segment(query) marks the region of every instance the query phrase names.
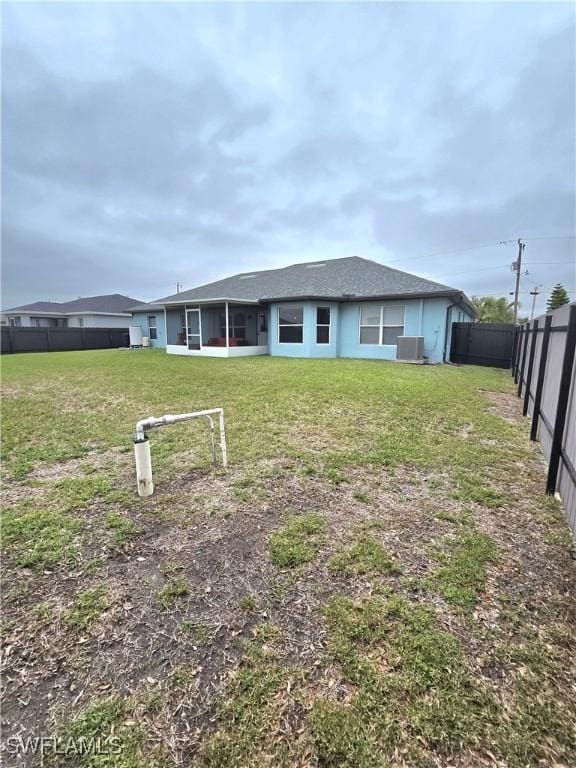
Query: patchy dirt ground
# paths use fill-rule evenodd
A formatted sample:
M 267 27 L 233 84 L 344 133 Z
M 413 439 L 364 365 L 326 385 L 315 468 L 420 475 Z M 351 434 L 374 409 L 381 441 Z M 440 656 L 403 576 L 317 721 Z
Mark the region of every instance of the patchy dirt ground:
M 463 480 L 446 471 L 441 473 L 405 468 L 343 468 L 340 473 L 314 474 L 295 459 L 267 460 L 249 469 L 197 470 L 159 481 L 155 495 L 146 501 L 133 496 L 131 455 L 113 451 L 116 468 L 112 486 L 122 497 L 93 498 L 73 510 L 84 524 L 75 541 L 80 555 L 69 565 L 54 564 L 38 570 L 18 566 L 10 552 L 5 559 L 3 598 L 3 737 L 51 735 L 95 701 L 111 695 L 131 698 L 147 747 L 167 765 L 193 765 L 220 724 L 220 709 L 230 677 L 260 627 L 273 626 L 278 631 L 277 652 L 283 666 L 306 671 L 305 694 L 296 700 L 288 689 L 274 741 L 292 741 L 302 746 L 284 765 L 354 765 L 354 758 L 323 759 L 307 731 L 307 717 L 316 700 L 345 704 L 355 697 L 356 688 L 329 654 L 323 608 L 335 594 L 358 600 L 382 594 L 400 594 L 413 605 L 430 607 L 441 628 L 459 641 L 469 674 L 492 696 L 503 721 L 521 718 L 534 743 L 528 756 L 512 741 L 485 740 L 444 751 L 427 742 L 425 765 L 447 766 L 514 765 L 569 766 L 576 754 L 568 739 L 576 695 L 574 651 L 576 564 L 558 505 L 542 495 L 543 469 L 537 446 L 514 477 L 496 467 L 473 493 Z M 472 611 L 459 610 L 435 579 L 441 565 L 471 532 L 488 536 L 498 554 L 486 567 Z M 314 558 L 294 568 L 277 568 L 270 559 L 269 538 L 290 516 L 317 514 L 327 521 Z M 103 471 L 112 456 L 96 454 L 34 470 L 25 483 L 6 483 L 3 503 L 9 507 L 27 498 L 41 504 L 61 481 Z M 365 535 L 382 547 L 398 567 L 391 573 L 337 573 L 331 566 L 334 556 Z M 562 728 L 550 734 L 548 719 L 539 732 L 530 700 L 520 701 L 518 681 L 530 681 L 526 698 L 535 695 L 550 718 L 562 719 Z M 512 395 L 485 393 L 491 409 L 508 422 L 520 419 L 520 404 Z M 85 622 L 77 603 L 82 595 L 103 590 L 95 615 Z M 135 526 L 120 542 L 105 521 L 111 510 Z M 37 759 L 4 752 L 4 765 L 34 765 Z M 401 751 L 381 764 L 416 765 Z M 474 439 L 472 424 L 465 426 L 453 441 Z

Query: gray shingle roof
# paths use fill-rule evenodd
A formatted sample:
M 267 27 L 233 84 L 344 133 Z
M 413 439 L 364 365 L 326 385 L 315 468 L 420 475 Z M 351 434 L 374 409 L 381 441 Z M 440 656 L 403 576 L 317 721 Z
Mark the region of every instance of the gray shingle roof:
M 79 298 L 79 299 L 67 302 L 63 305 L 65 313 L 82 312 L 103 312 L 116 313 L 129 312 L 131 307 L 140 302 L 139 300 L 120 294 L 112 294 L 99 296 Z
M 366 259 L 354 256 L 350 257 L 288 266 L 283 268 L 236 275 L 156 300 L 155 304 L 221 299 L 237 299 L 247 301 L 260 301 L 313 298 L 318 299 L 360 299 L 438 295 L 459 295 L 459 290 Z
M 92 312 L 116 314 L 129 312 L 134 305 L 140 303 L 139 300 L 120 294 L 111 294 L 91 297 L 84 297 L 66 302 L 48 302 L 40 301 L 5 310 L 2 311 L 6 313 L 13 312 L 46 312 L 63 314 L 88 313 Z
M 15 312 L 24 311 L 39 312 L 62 313 L 61 304 L 56 302 L 40 301 L 5 310 L 2 312 Z

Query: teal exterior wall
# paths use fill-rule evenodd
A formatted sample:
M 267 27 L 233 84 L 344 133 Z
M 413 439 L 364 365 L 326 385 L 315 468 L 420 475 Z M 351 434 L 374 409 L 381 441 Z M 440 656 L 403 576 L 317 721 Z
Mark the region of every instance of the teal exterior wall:
M 133 314 L 127 325 L 138 325 L 142 327 L 143 335 L 148 336 L 149 334 L 148 316 L 153 315 L 156 317 L 157 339 L 150 342 L 151 346 L 154 347 L 164 348 L 166 345 L 166 331 L 164 310 L 156 310 L 148 313 L 140 312 Z
M 339 304 L 330 302 L 283 302 L 279 304 L 271 304 L 270 309 L 268 328 L 269 350 L 270 355 L 293 357 L 337 357 L 339 328 Z M 279 343 L 278 314 L 280 306 L 303 306 L 303 342 L 299 344 Z M 316 344 L 316 307 L 330 307 L 331 311 L 330 344 Z
M 270 308 L 269 329 L 269 340 L 270 354 L 276 356 L 301 357 L 344 357 L 369 359 L 396 360 L 396 345 L 368 345 L 359 343 L 359 330 L 360 310 L 362 306 L 383 306 L 404 307 L 404 336 L 424 336 L 424 353 L 430 362 L 442 362 L 443 356 L 446 321 L 446 310 L 451 302 L 445 298 L 427 298 L 391 301 L 329 303 L 325 302 L 283 302 L 282 305 L 304 306 L 303 342 L 299 344 L 287 344 L 278 342 L 278 312 L 279 304 L 272 304 Z M 330 345 L 316 345 L 316 306 L 331 306 L 331 324 Z
M 365 345 L 359 343 L 359 320 L 361 307 L 373 305 L 379 306 L 404 307 L 404 336 L 424 336 L 424 355 L 432 362 L 442 362 L 446 309 L 449 302 L 443 298 L 429 298 L 392 301 L 348 303 L 342 305 L 340 317 L 340 356 L 344 357 L 396 360 L 396 345 Z

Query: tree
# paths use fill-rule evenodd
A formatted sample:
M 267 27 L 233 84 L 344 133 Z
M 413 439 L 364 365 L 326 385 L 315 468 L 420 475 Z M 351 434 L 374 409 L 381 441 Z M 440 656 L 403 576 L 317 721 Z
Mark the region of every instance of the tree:
M 472 303 L 477 311 L 478 317 L 480 322 L 489 323 L 514 323 L 514 303 L 509 301 L 504 297 L 498 298 L 490 296 L 479 296 L 477 297 L 472 297 Z
M 563 285 L 559 283 L 553 289 L 547 303 L 547 311 L 551 311 L 571 302 L 569 296 Z

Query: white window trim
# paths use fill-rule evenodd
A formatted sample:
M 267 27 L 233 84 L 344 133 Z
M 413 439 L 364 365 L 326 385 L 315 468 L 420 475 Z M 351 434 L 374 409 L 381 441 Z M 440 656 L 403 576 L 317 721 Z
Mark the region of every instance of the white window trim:
M 277 311 L 277 343 L 285 345 L 302 345 L 304 342 L 304 335 L 303 331 L 304 325 L 304 317 L 305 309 L 304 305 L 295 304 L 294 308 L 302 308 L 302 324 L 280 324 L 280 306 L 289 306 L 285 304 L 278 306 Z M 294 328 L 301 327 L 302 329 L 302 342 L 284 342 L 280 341 L 280 327 L 290 327 Z
M 379 325 L 362 323 L 361 321 L 362 315 L 362 307 L 359 308 L 358 317 L 358 342 L 359 346 L 382 347 L 388 347 L 397 348 L 397 344 L 382 344 L 383 332 L 383 328 L 388 327 L 399 327 L 399 324 L 384 324 L 383 322 L 384 308 L 390 308 L 399 309 L 398 305 L 390 304 L 384 304 L 379 306 L 380 314 L 380 320 Z M 375 344 L 367 344 L 361 342 L 361 329 L 364 327 L 368 327 L 379 328 L 379 342 Z M 406 306 L 402 304 L 403 316 L 402 326 L 405 331 Z
M 331 305 L 316 305 L 316 321 L 315 325 L 316 331 L 315 340 L 315 344 L 319 346 L 327 346 L 331 344 L 331 331 L 332 313 L 332 309 Z M 317 335 L 317 331 L 319 327 L 328 327 L 328 342 L 318 342 Z M 318 323 L 318 309 L 327 309 L 329 312 L 329 324 Z

